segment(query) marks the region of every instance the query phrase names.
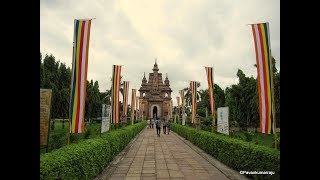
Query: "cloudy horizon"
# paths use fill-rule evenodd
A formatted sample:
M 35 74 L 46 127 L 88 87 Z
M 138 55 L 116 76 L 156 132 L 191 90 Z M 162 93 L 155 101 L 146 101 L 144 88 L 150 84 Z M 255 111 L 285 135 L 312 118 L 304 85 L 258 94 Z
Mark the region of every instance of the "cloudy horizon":
M 122 72 L 123 80 L 130 81 L 129 105 L 131 100 L 131 88 L 139 89 L 145 71 L 147 80 L 152 70 L 156 57 L 160 73 L 162 73 L 164 81 L 167 72 L 172 92 L 171 96 L 174 105 L 178 104 L 175 97 L 179 95 L 177 91 L 189 86 L 189 81 L 193 80 L 201 83 L 200 89 L 207 89 L 207 85 L 204 66 L 214 66 L 214 82 L 224 89 L 238 82 L 236 74 L 239 68 L 248 76 L 256 77 L 254 42 L 251 28 L 248 24 L 254 23 L 269 22 L 272 55 L 276 60 L 276 68 L 280 71 L 280 1 L 276 0 L 269 1 L 255 0 L 231 1 L 205 0 L 188 2 L 180 0 L 175 1 L 163 0 L 149 1 L 145 0 L 127 1 L 119 1 L 99 0 L 95 1 L 83 0 L 79 1 L 71 0 L 67 1 L 59 0 L 42 0 L 40 4 L 40 51 L 43 56 L 52 54 L 58 60 L 71 68 L 73 33 L 73 19 L 95 18 L 92 22 L 89 48 L 88 73 L 87 79 L 99 82 L 100 92 L 104 92 L 111 87 L 110 78 L 113 64 L 123 65 Z

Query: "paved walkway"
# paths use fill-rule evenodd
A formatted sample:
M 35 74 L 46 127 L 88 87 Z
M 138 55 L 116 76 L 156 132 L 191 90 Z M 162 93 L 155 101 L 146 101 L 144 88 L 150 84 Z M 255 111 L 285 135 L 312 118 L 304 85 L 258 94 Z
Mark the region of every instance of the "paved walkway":
M 118 180 L 123 179 L 127 180 L 162 179 L 188 179 L 192 180 L 197 179 L 212 179 L 225 180 L 229 178 L 195 151 L 186 144 L 177 134 L 170 132 L 170 134 L 164 134 L 161 128 L 161 136 L 157 137 L 155 129 L 145 128 L 133 143 L 127 147 L 128 149 L 123 152 L 122 158 L 118 158 L 118 162 L 114 163 L 113 167 L 108 167 L 97 179 L 103 179 Z

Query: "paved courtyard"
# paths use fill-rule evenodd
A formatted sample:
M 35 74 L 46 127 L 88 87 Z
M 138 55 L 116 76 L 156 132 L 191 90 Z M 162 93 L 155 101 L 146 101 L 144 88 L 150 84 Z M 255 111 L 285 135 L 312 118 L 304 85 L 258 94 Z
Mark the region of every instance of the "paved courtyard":
M 129 149 L 128 148 L 123 156 L 110 172 L 110 166 L 109 169 L 109 174 L 103 172 L 98 179 L 103 179 L 118 180 L 123 179 L 127 180 L 162 179 L 188 179 L 192 180 L 197 179 L 212 179 L 225 180 L 229 178 L 218 169 L 201 156 L 194 150 L 187 145 L 177 134 L 170 132 L 170 134 L 164 134 L 161 128 L 161 135 L 159 138 L 156 134 L 156 129 L 146 127 L 137 138 Z

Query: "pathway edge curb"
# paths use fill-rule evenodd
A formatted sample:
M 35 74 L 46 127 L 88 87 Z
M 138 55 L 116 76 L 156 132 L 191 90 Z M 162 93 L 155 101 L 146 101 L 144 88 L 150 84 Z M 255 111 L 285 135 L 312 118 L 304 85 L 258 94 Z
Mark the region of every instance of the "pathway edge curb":
M 175 136 L 181 140 L 202 157 L 215 167 L 226 176 L 230 179 L 233 180 L 248 180 L 248 178 L 243 175 L 240 175 L 238 171 L 236 171 L 229 167 L 225 165 L 198 147 L 193 144 L 189 141 L 179 135 L 173 131 L 171 131 Z

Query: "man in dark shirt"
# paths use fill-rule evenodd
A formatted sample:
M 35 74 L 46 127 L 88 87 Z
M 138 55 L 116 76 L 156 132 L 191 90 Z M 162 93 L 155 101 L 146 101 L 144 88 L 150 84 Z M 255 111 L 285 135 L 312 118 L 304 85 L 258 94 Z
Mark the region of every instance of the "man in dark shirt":
M 155 121 L 157 132 L 157 134 L 160 138 L 160 133 L 161 121 L 158 119 L 156 119 L 156 123 Z
M 167 122 L 167 126 L 168 134 L 169 134 L 171 126 L 171 123 L 169 119 Z
M 166 121 L 164 119 L 162 125 L 163 123 L 163 131 L 165 135 L 166 133 Z

